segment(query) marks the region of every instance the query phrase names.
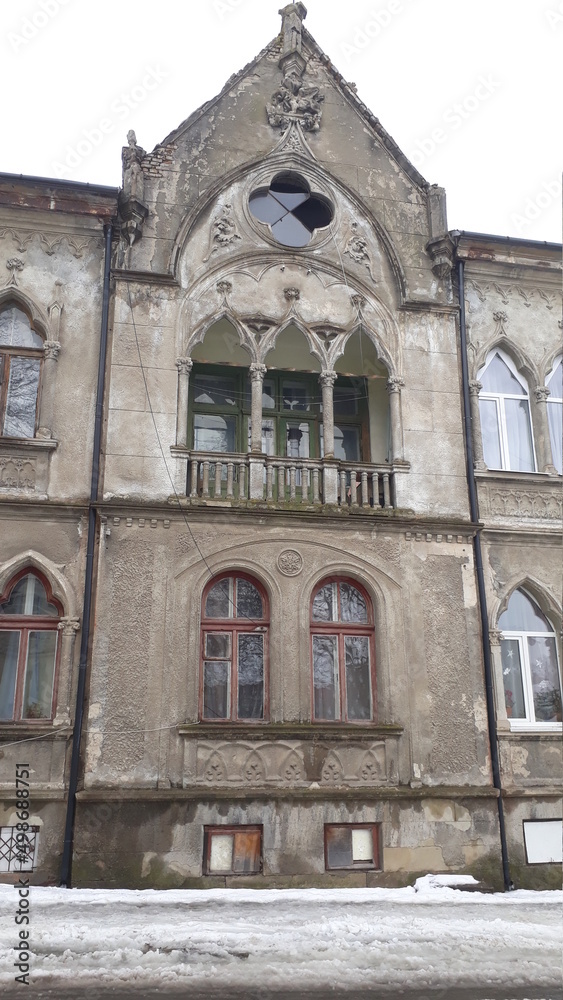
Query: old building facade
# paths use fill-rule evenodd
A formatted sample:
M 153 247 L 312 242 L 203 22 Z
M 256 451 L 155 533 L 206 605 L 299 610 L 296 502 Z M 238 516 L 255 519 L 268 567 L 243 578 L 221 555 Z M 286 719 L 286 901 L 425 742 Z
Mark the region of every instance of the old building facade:
M 121 189 L 0 176 L 0 242 L 7 272 L 0 298 L 1 416 L 0 691 L 2 877 L 10 881 L 23 866 L 38 883 L 72 879 L 77 886 L 399 885 L 426 871 L 471 872 L 496 884 L 540 885 L 555 884 L 557 825 L 561 819 L 561 247 L 447 230 L 444 191 L 425 182 L 302 26 L 306 8 L 299 2 L 283 8 L 281 34 L 213 99 L 148 154 L 129 133 Z M 22 788 L 29 801 L 24 861 L 17 835 Z

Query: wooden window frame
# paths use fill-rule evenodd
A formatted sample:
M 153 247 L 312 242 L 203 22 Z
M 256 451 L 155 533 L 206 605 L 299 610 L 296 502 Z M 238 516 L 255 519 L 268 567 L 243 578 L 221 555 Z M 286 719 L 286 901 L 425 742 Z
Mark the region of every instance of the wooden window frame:
M 229 571 L 218 575 L 208 582 L 202 594 L 201 608 L 200 653 L 199 720 L 207 724 L 226 725 L 237 723 L 260 726 L 269 721 L 269 651 L 270 607 L 267 592 L 261 583 L 253 576 L 244 572 Z M 264 668 L 263 717 L 259 719 L 238 718 L 238 645 L 237 638 L 239 634 L 252 634 L 259 627 L 264 638 Z M 229 680 L 229 713 L 227 718 L 209 719 L 204 716 L 204 663 L 206 659 L 205 652 L 205 634 L 211 632 L 229 632 L 231 636 L 231 670 Z M 247 619 L 234 617 L 227 619 L 205 618 L 205 608 L 208 594 L 215 585 L 228 579 L 249 581 L 258 591 L 263 601 L 263 617 L 259 619 Z
M 310 605 L 310 677 L 311 715 L 313 722 L 321 724 L 329 723 L 333 724 L 344 723 L 356 726 L 372 726 L 376 720 L 376 675 L 375 652 L 375 628 L 373 603 L 365 588 L 355 579 L 345 576 L 334 576 L 323 579 L 313 588 Z M 347 636 L 367 636 L 369 641 L 370 661 L 370 681 L 371 695 L 370 718 L 366 720 L 349 719 L 346 698 L 346 670 L 344 641 Z M 316 718 L 315 713 L 313 640 L 314 635 L 336 635 L 338 652 L 338 689 L 339 711 L 338 716 L 334 719 Z M 324 586 L 335 583 L 339 585 L 343 583 L 349 584 L 359 591 L 366 603 L 368 622 L 364 625 L 339 620 L 331 622 L 318 622 L 313 620 L 313 607 L 315 596 Z M 340 591 L 338 586 L 338 604 L 340 609 Z
M 37 725 L 52 721 L 55 715 L 61 651 L 60 632 L 59 625 L 64 612 L 60 603 L 54 596 L 49 582 L 45 576 L 33 568 L 26 567 L 10 578 L 4 591 L 0 596 L 0 605 L 8 600 L 14 588 L 21 579 L 29 575 L 35 576 L 41 583 L 45 589 L 48 602 L 57 608 L 58 616 L 5 615 L 0 612 L 0 631 L 16 631 L 20 633 L 13 715 L 11 719 L 2 720 L 2 724 Z M 53 631 L 57 634 L 53 678 L 53 685 L 50 714 L 39 718 L 29 717 L 21 717 L 29 638 L 30 632 L 39 632 Z
M 382 871 L 381 830 L 381 823 L 325 823 L 324 832 L 325 870 L 329 872 L 336 871 Z M 329 866 L 328 844 L 329 832 L 335 829 L 346 829 L 351 831 L 357 829 L 366 829 L 370 830 L 372 834 L 373 850 L 373 861 L 370 863 L 364 861 L 341 866 Z
M 203 865 L 203 874 L 207 876 L 216 877 L 228 876 L 245 877 L 262 874 L 263 868 L 263 826 L 255 824 L 249 825 L 234 825 L 226 826 L 208 825 L 204 826 Z M 234 865 L 229 869 L 216 871 L 210 869 L 211 847 L 213 835 L 223 836 L 228 835 L 246 834 L 244 833 L 257 833 L 260 839 L 259 866 L 257 871 L 249 872 L 238 872 L 234 870 Z M 233 845 L 233 862 L 234 858 L 234 843 Z

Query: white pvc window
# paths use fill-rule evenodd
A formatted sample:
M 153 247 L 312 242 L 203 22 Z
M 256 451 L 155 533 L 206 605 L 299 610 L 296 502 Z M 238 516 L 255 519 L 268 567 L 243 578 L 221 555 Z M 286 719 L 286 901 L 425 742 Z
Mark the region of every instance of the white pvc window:
M 563 359 L 559 358 L 555 363 L 551 373 L 546 380 L 546 385 L 551 390 L 547 401 L 549 429 L 553 459 L 553 463 L 559 474 L 563 474 Z
M 477 377 L 483 386 L 479 398 L 484 460 L 488 468 L 512 471 L 533 472 L 536 468 L 530 414 L 529 394 L 527 385 L 518 373 L 511 359 L 499 348 L 489 354 L 486 364 Z
M 506 611 L 500 616 L 499 627 L 502 631 L 501 650 L 504 693 L 507 715 L 513 729 L 528 729 L 532 727 L 540 729 L 560 729 L 562 718 L 561 686 L 555 632 L 534 601 L 523 590 L 516 590 L 511 597 Z
M 524 821 L 523 825 L 527 864 L 561 863 L 563 859 L 562 850 L 562 823 L 560 819 L 554 820 Z

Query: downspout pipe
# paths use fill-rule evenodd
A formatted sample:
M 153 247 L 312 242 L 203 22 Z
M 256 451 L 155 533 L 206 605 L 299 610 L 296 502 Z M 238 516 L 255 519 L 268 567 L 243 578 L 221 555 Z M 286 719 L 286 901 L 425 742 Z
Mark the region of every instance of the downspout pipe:
M 63 851 L 59 885 L 70 888 L 76 802 L 76 794 L 79 774 L 81 741 L 84 716 L 88 654 L 90 644 L 96 532 L 96 504 L 99 489 L 101 446 L 109 318 L 111 255 L 113 228 L 107 223 L 104 227 L 104 244 L 105 248 L 101 328 L 95 414 L 90 496 L 88 515 L 88 530 L 81 640 L 75 715 Z
M 510 876 L 500 769 L 497 738 L 488 617 L 480 533 L 476 532 L 473 543 L 478 590 L 481 626 L 489 740 L 492 769 L 493 783 L 498 792 L 497 800 L 503 876 L 505 892 L 515 888 Z M 474 457 L 470 402 L 465 303 L 465 289 L 464 260 L 457 263 L 458 286 L 460 307 L 460 342 L 465 443 L 466 447 L 466 467 L 469 496 L 471 521 L 475 524 L 479 521 L 478 495 L 474 471 Z

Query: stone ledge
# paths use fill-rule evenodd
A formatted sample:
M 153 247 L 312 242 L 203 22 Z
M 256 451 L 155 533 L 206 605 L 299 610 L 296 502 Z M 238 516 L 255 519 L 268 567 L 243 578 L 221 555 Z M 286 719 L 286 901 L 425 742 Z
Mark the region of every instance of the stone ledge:
M 502 791 L 502 797 L 512 799 L 523 798 L 521 799 L 538 798 L 551 798 L 560 799 L 563 795 L 563 784 L 545 786 L 544 785 L 517 787 L 504 787 Z
M 198 787 L 170 789 L 100 788 L 91 788 L 77 793 L 77 800 L 82 803 L 115 802 L 125 804 L 137 802 L 149 802 L 174 803 L 200 801 L 232 801 L 249 803 L 258 800 L 307 800 L 334 801 L 351 800 L 356 803 L 378 800 L 416 800 L 433 798 L 444 799 L 497 799 L 498 791 L 490 786 L 479 787 L 473 786 L 425 786 L 415 789 L 405 786 L 357 788 L 335 786 L 292 789 L 241 789 L 220 787 L 204 789 Z
M 72 726 L 67 726 L 58 728 L 54 728 L 51 723 L 39 723 L 35 724 L 21 723 L 0 723 L 0 744 L 5 741 L 12 740 L 19 743 L 22 740 L 30 740 L 34 738 L 49 739 L 68 739 L 72 737 Z
M 37 802 L 59 801 L 63 802 L 67 801 L 67 789 L 63 788 L 45 788 L 40 785 L 30 784 L 29 788 L 30 792 L 29 800 L 31 813 L 35 810 L 35 806 Z M 5 802 L 15 802 L 19 797 L 19 793 L 13 786 L 9 787 L 4 785 L 0 787 L 0 799 Z
M 330 741 L 343 741 L 350 742 L 378 740 L 401 736 L 404 730 L 402 726 L 393 724 L 385 725 L 328 725 L 320 723 L 258 723 L 254 725 L 241 723 L 201 723 L 180 725 L 177 728 L 178 734 L 188 739 L 224 740 L 233 742 L 242 741 L 293 740 Z

